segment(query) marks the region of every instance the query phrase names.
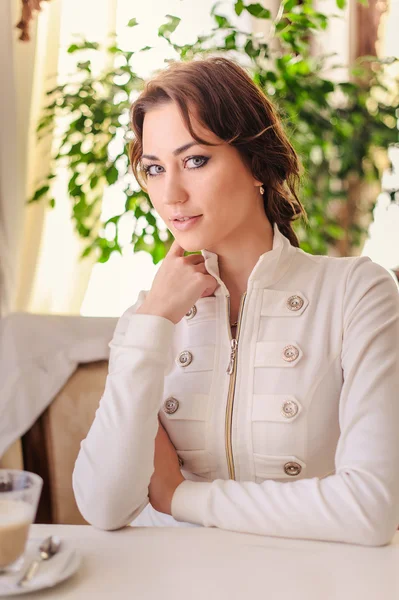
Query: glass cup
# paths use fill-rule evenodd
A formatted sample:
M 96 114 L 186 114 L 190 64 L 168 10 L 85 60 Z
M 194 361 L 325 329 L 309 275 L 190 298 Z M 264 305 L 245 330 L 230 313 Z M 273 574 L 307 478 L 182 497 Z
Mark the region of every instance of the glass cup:
M 0 574 L 18 571 L 22 567 L 26 543 L 28 538 L 29 529 L 35 518 L 43 484 L 43 479 L 38 475 L 27 471 L 8 469 L 0 469 Z

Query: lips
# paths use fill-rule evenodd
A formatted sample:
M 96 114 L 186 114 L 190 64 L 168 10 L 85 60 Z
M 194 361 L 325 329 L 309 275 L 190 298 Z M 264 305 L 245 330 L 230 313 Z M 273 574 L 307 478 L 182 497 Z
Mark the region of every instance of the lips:
M 202 215 L 198 215 L 188 216 L 189 215 L 185 216 L 177 217 L 170 219 L 173 221 L 183 222 L 189 219 L 195 218 Z
M 185 220 L 180 221 L 176 219 L 173 219 L 172 221 L 175 228 L 181 231 L 185 231 L 186 229 L 190 228 L 200 221 L 202 217 L 202 215 L 197 215 L 199 216 L 194 216 L 189 218 Z

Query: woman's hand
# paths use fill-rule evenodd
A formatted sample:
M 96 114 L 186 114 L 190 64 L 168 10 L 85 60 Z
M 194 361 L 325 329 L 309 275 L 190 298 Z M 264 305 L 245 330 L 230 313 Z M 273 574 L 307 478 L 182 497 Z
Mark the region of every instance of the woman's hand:
M 171 515 L 171 504 L 173 495 L 176 489 L 185 479 L 181 473 L 177 453 L 167 433 L 160 422 L 157 435 L 155 439 L 155 451 L 154 464 L 155 470 L 151 478 L 149 488 L 149 500 L 154 509 L 160 512 Z
M 175 240 L 154 278 L 152 286 L 145 300 L 136 313 L 141 313 L 162 316 L 170 320 L 175 324 L 179 322 L 200 297 L 209 296 L 213 294 L 218 284 L 215 278 L 208 273 L 205 266 L 205 261 L 203 255 L 194 255 L 184 256 L 184 250 Z

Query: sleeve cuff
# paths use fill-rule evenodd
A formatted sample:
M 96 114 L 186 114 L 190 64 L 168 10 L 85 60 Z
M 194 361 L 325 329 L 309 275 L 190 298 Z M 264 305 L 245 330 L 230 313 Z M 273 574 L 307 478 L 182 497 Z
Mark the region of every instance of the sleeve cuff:
M 172 340 L 175 324 L 171 321 L 161 316 L 142 314 L 131 314 L 123 342 L 123 346 L 132 346 L 150 350 L 168 348 Z
M 210 493 L 211 482 L 194 482 L 189 480 L 185 480 L 177 487 L 172 498 L 171 509 L 172 517 L 178 521 L 187 522 L 207 526 L 206 521 L 208 500 Z

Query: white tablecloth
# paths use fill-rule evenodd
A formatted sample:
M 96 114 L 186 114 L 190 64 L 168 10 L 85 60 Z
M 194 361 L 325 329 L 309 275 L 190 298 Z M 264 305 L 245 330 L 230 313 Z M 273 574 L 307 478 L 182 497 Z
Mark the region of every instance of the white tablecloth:
M 247 600 L 260 598 L 270 600 L 399 600 L 399 531 L 390 546 L 373 548 L 346 544 L 295 540 L 234 533 L 211 528 L 126 528 L 112 532 L 103 532 L 87 526 L 51 525 L 32 525 L 30 536 L 38 539 L 54 533 L 74 543 L 84 557 L 80 570 L 68 580 L 51 589 L 33 593 L 23 597 L 33 599 L 110 600 Z

